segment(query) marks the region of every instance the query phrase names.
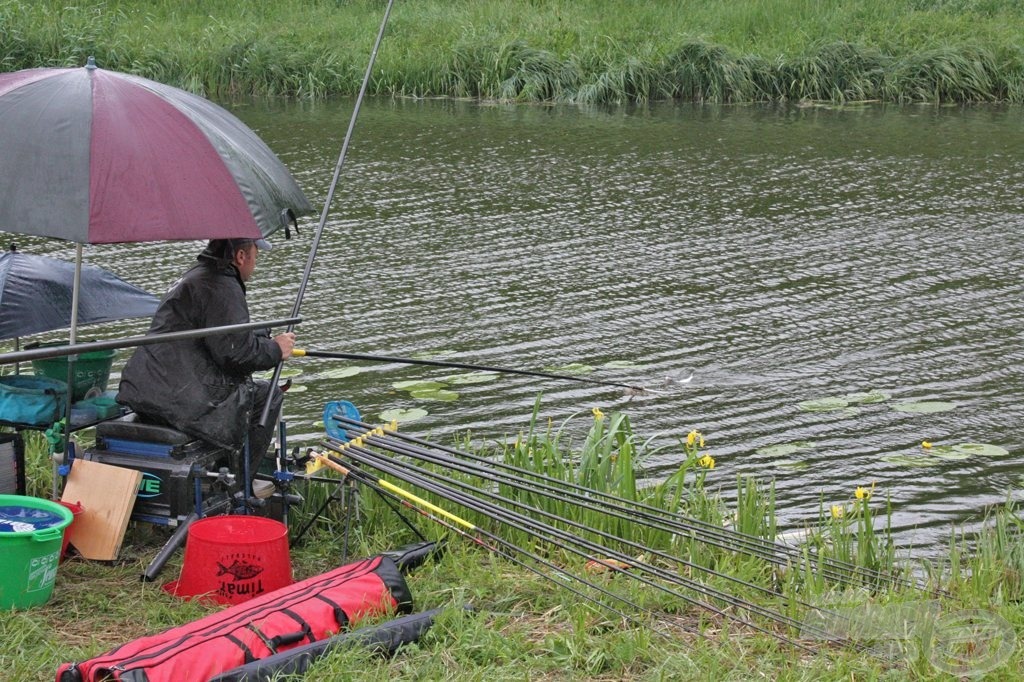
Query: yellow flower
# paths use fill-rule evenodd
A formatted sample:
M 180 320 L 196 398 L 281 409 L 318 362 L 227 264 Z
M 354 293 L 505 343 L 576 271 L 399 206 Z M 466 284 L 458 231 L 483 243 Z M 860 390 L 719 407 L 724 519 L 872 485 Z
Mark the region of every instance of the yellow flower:
M 604 414 L 599 408 L 595 407 L 592 410 L 593 415 L 596 420 L 601 420 L 604 418 Z
M 866 499 L 870 499 L 872 495 L 875 488 L 875 484 L 874 481 L 869 489 L 859 486 L 857 487 L 854 494 L 856 499 L 861 500 Z
M 843 506 L 839 505 L 832 505 L 831 510 L 831 514 L 833 518 L 841 518 L 845 515 L 845 510 Z
M 692 430 L 687 437 L 686 443 L 687 447 L 693 447 L 695 443 L 699 444 L 699 447 L 704 447 L 705 443 L 703 436 L 698 430 Z
M 927 441 L 922 441 L 921 446 L 926 449 L 932 448 L 933 446 L 931 442 Z
M 706 455 L 697 461 L 697 464 L 705 468 L 709 469 L 713 469 L 715 466 L 715 461 L 710 455 Z

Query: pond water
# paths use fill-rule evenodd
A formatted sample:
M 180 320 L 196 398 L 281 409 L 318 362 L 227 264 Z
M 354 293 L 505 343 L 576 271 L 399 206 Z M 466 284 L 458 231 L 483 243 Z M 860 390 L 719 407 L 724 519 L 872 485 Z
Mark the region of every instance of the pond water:
M 421 407 L 430 413 L 402 430 L 444 442 L 468 429 L 479 442 L 513 437 L 527 426 L 538 394 L 543 393 L 540 417 L 579 435 L 589 426 L 591 408 L 626 411 L 639 438 L 656 446 L 678 444 L 692 428 L 702 431 L 717 465 L 711 476 L 731 491 L 738 472 L 775 480 L 783 520 L 790 525 L 817 516 L 820 507 L 850 501 L 855 487 L 876 484 L 875 495 L 891 498 L 899 543 L 925 549 L 945 540 L 953 524 L 975 525 L 986 507 L 1018 496 L 1024 483 L 1021 394 L 1024 329 L 1021 188 L 1024 184 L 1024 117 L 1020 108 L 679 106 L 607 110 L 440 101 L 387 101 L 365 103 L 301 309 L 300 346 L 318 350 L 407 356 L 440 353 L 437 359 L 538 370 L 582 363 L 596 368 L 587 378 L 641 384 L 664 392 L 628 397 L 617 389 L 507 375 L 492 382 L 451 387 L 460 397 L 452 402 L 417 400 L 392 383 L 461 373 L 455 370 L 306 359 L 287 364 L 302 371 L 284 409 L 294 443 L 315 440 L 320 409 L 326 400 L 351 399 L 371 422 L 385 409 Z M 351 101 L 327 103 L 235 103 L 230 106 L 286 161 L 317 208 L 323 204 L 351 110 Z M 249 292 L 254 319 L 280 319 L 290 314 L 318 216 L 313 215 L 300 236 L 264 254 Z M 198 252 L 198 243 L 86 247 L 86 257 L 155 292 L 162 292 Z M 679 461 L 680 448 L 670 446 L 645 463 L 650 479 L 668 474 Z M 840 403 L 803 403 L 870 392 L 875 402 L 851 402 L 846 408 L 807 411 Z M 138 321 L 88 331 L 96 338 L 145 329 Z M 948 403 L 944 412 L 912 412 L 895 408 L 920 401 Z M 32 241 L 32 251 L 71 256 L 68 245 Z M 925 450 L 922 440 L 942 447 L 975 442 L 999 447 L 983 448 Z M 364 368 L 349 379 L 332 374 L 352 365 Z

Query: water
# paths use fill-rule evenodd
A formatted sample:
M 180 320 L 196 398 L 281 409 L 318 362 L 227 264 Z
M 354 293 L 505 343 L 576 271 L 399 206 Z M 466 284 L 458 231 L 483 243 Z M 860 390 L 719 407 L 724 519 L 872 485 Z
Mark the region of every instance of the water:
M 536 369 L 580 362 L 599 368 L 587 377 L 640 384 L 668 392 L 627 398 L 615 389 L 507 375 L 492 383 L 458 387 L 457 402 L 419 402 L 390 386 L 397 381 L 457 374 L 450 370 L 372 364 L 352 379 L 327 379 L 324 372 L 353 363 L 306 359 L 287 365 L 304 369 L 284 407 L 294 442 L 315 440 L 320 409 L 326 400 L 351 399 L 371 422 L 385 408 L 424 407 L 430 415 L 403 430 L 444 442 L 468 429 L 479 442 L 513 437 L 527 426 L 537 395 L 543 391 L 540 419 L 581 435 L 589 424 L 591 408 L 627 411 L 639 436 L 655 445 L 675 445 L 692 429 L 702 430 L 717 465 L 712 477 L 729 490 L 738 472 L 776 480 L 782 519 L 793 525 L 851 497 L 855 486 L 877 484 L 875 495 L 891 497 L 899 542 L 925 549 L 945 540 L 953 524 L 975 525 L 986 507 L 1017 496 L 1022 483 L 1021 376 L 1024 337 L 1021 206 L 1024 119 L 1019 108 L 654 107 L 650 110 L 588 110 L 443 101 L 369 102 L 365 104 L 301 309 L 300 345 L 315 350 L 396 355 L 446 352 L 453 361 Z M 316 207 L 322 206 L 350 113 L 350 102 L 322 104 L 242 103 L 232 107 L 287 162 Z M 311 216 L 300 237 L 263 254 L 249 294 L 255 319 L 284 318 L 291 311 L 318 216 Z M 87 258 L 152 291 L 163 291 L 192 258 L 200 245 L 163 243 L 85 248 Z M 1009 457 L 976 457 L 914 469 L 883 461 L 884 456 L 921 453 L 924 439 L 937 444 L 992 443 L 1010 451 Z M 890 400 L 845 411 L 804 412 L 799 402 L 870 390 L 886 391 Z M 956 409 L 932 415 L 897 412 L 891 405 L 906 400 L 950 401 Z M 787 468 L 758 448 L 807 440 L 814 447 L 786 458 L 804 466 Z M 674 446 L 646 462 L 648 478 L 664 476 L 680 459 Z M 115 332 L 142 333 L 143 321 L 89 330 L 98 339 Z M 69 256 L 72 249 L 55 242 L 32 242 L 33 251 Z M 610 361 L 633 361 L 632 369 L 601 368 Z M 693 372 L 692 382 L 664 384 Z

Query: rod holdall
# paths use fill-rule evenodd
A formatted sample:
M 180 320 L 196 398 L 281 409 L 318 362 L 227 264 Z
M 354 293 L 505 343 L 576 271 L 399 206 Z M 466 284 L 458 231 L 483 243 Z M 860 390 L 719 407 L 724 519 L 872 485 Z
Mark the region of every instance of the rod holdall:
M 64 664 L 57 671 L 56 682 L 181 682 L 187 680 L 206 680 L 239 666 L 334 636 L 364 618 L 394 612 L 408 614 L 413 610 L 412 597 L 402 574 L 391 557 L 377 556 L 335 569 L 265 594 L 189 623 L 132 641 L 84 662 Z

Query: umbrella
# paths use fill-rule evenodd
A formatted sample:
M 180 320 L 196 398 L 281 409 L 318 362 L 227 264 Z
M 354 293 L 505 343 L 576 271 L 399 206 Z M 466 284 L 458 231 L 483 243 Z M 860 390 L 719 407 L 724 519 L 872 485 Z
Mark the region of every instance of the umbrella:
M 71 312 L 75 267 L 73 263 L 44 256 L 11 251 L 0 255 L 0 339 L 6 339 L 69 327 L 71 322 Z M 158 298 L 126 282 L 113 273 L 96 266 L 83 265 L 80 276 L 81 300 L 78 315 L 78 324 L 82 325 L 151 316 L 157 308 Z
M 98 68 L 91 57 L 83 68 L 40 68 L 0 74 L 0 200 L 0 230 L 61 239 L 77 243 L 76 267 L 80 269 L 82 245 L 121 242 L 265 237 L 312 208 L 288 170 L 255 133 L 226 110 L 201 97 L 140 77 Z M 79 286 L 73 286 L 71 342 L 75 342 Z

